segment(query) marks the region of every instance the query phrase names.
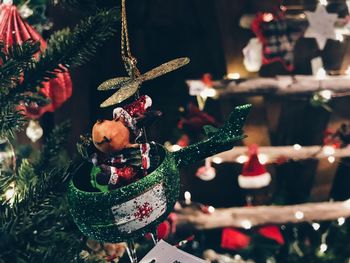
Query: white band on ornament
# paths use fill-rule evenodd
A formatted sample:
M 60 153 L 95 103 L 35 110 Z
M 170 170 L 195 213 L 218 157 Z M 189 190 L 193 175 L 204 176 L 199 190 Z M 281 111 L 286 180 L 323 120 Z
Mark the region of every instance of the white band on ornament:
M 238 178 L 238 183 L 241 188 L 245 188 L 252 189 L 261 188 L 267 186 L 271 181 L 271 175 L 267 172 L 257 176 L 249 176 L 239 175 Z

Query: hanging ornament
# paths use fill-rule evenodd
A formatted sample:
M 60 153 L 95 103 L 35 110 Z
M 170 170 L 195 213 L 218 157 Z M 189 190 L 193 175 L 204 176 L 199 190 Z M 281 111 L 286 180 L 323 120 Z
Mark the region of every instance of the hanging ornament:
M 205 165 L 197 169 L 196 176 L 202 180 L 204 181 L 208 181 L 213 180 L 216 176 L 216 172 L 215 168 L 211 166 L 211 162 L 209 158 L 206 158 L 205 161 Z
M 29 139 L 34 143 L 35 142 L 42 137 L 43 133 L 43 130 L 38 121 L 32 120 L 30 120 L 27 128 L 26 129 L 26 134 Z
M 14 150 L 12 145 L 9 141 L 8 139 L 1 139 L 0 137 L 0 175 L 6 175 L 6 174 L 10 175 L 14 173 L 16 164 L 16 159 Z
M 246 189 L 257 189 L 265 187 L 269 185 L 271 181 L 271 175 L 267 172 L 265 167 L 260 163 L 257 152 L 258 152 L 258 147 L 255 145 L 251 145 L 249 148 L 249 158 L 247 162 L 243 166 L 242 173 L 238 177 L 238 183 L 241 188 Z
M 125 0 L 121 0 L 122 20 L 121 40 L 122 58 L 129 77 L 113 79 L 102 83 L 98 89 L 103 90 L 119 88 L 117 92 L 99 106 L 105 107 L 120 103 L 135 94 L 136 101 L 124 107 L 118 107 L 113 110 L 113 120 L 100 120 L 93 126 L 92 141 L 95 147 L 91 153 L 91 164 L 87 163 L 74 174 L 68 188 L 68 198 L 72 215 L 79 229 L 86 235 L 94 240 L 113 243 L 123 241 L 127 241 L 127 251 L 131 262 L 137 262 L 134 239 L 148 233 L 154 233 L 158 225 L 165 220 L 173 209 L 180 191 L 179 174 L 179 167 L 185 166 L 219 152 L 231 149 L 235 142 L 243 138 L 242 133 L 242 127 L 251 105 L 236 107 L 229 119 L 221 128 L 207 127 L 210 132 L 207 140 L 192 145 L 175 152 L 168 152 L 162 145 L 152 142 L 147 142 L 142 123 L 150 114 L 151 99 L 145 95 L 139 96 L 139 87 L 143 81 L 165 74 L 188 63 L 189 59 L 183 58 L 167 63 L 141 76 L 136 66 L 136 59 L 131 55 L 127 30 Z M 85 148 L 90 149 L 88 144 Z
M 243 63 L 248 72 L 257 72 L 260 70 L 262 63 L 263 58 L 262 55 L 263 49 L 263 45 L 259 40 L 258 38 L 251 38 L 248 43 L 246 47 L 243 50 L 244 60 L 243 58 Z
M 200 133 L 205 125 L 211 125 L 216 126 L 217 122 L 214 117 L 205 112 L 200 110 L 194 103 L 189 103 L 186 108 L 184 114 L 184 115 L 179 121 L 177 125 L 178 128 L 183 130 L 189 133 Z
M 263 57 L 262 64 L 268 64 L 274 62 L 280 62 L 288 71 L 292 71 L 294 67 L 294 47 L 296 42 L 301 35 L 299 28 L 293 28 L 287 25 L 284 14 L 280 11 L 276 11 L 273 13 L 258 13 L 255 19 L 252 24 L 252 30 L 263 45 L 262 53 Z
M 41 35 L 22 19 L 15 5 L 12 5 L 12 1 L 8 1 L 8 3 L 3 2 L 0 6 L 0 39 L 5 45 L 5 49 L 14 44 L 20 44 L 29 39 L 40 42 L 41 46 L 41 53 L 45 50 L 47 45 Z M 46 112 L 53 112 L 63 104 L 72 94 L 72 83 L 68 72 L 63 72 L 61 73 L 57 73 L 57 77 L 48 81 L 42 82 L 42 88 L 38 91 L 44 96 L 49 99 L 51 103 L 41 107 L 37 105 L 29 105 L 23 109 L 26 115 L 31 118 L 38 118 Z M 67 70 L 62 65 L 60 69 Z
M 146 176 L 133 175 L 133 179 L 126 185 L 112 190 L 107 189 L 97 193 L 90 183 L 90 177 L 91 165 L 86 164 L 74 175 L 69 187 L 69 195 L 70 208 L 75 221 L 82 232 L 93 239 L 105 242 L 115 242 L 131 240 L 145 233 L 153 232 L 156 226 L 163 221 L 172 210 L 179 194 L 179 168 L 219 152 L 231 149 L 235 141 L 241 139 L 241 127 L 251 106 L 247 105 L 235 108 L 229 119 L 222 127 L 217 129 L 209 135 L 207 140 L 189 146 L 175 152 L 169 152 L 162 146 L 158 144 L 152 144 L 152 149 L 157 153 L 160 159 L 156 160 L 150 159 L 151 163 L 156 161 L 157 165 L 153 170 L 148 171 Z M 137 149 L 144 149 L 137 147 L 125 151 L 113 153 L 111 160 L 115 167 L 123 166 L 128 161 L 125 154 L 132 151 L 135 158 L 129 159 L 137 164 L 139 154 Z M 103 179 L 94 181 L 100 184 L 117 182 L 126 175 L 107 174 L 107 180 Z M 118 138 L 104 136 L 103 143 L 112 147 Z M 116 171 L 112 166 L 110 171 Z M 97 157 L 94 162 L 101 159 Z
M 323 50 L 326 44 L 327 39 L 337 40 L 334 26 L 338 16 L 337 14 L 331 14 L 327 12 L 326 8 L 322 5 L 318 4 L 316 9 L 314 12 L 306 11 L 305 13 L 309 22 L 309 26 L 306 31 L 304 35 L 305 38 L 315 38 L 316 41 L 320 50 Z

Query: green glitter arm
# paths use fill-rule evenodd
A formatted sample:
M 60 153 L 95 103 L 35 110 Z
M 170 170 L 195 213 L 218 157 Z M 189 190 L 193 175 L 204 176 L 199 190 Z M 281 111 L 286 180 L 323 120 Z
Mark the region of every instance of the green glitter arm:
M 209 136 L 209 138 L 205 140 L 189 146 L 178 151 L 172 153 L 177 161 L 177 166 L 180 167 L 188 165 L 196 162 L 218 153 L 225 151 L 230 150 L 236 142 L 246 137 L 246 136 L 242 134 L 242 128 L 251 107 L 250 103 L 242 106 L 235 107 L 229 118 L 222 127 L 216 130 L 211 129 L 206 126 L 206 131 Z

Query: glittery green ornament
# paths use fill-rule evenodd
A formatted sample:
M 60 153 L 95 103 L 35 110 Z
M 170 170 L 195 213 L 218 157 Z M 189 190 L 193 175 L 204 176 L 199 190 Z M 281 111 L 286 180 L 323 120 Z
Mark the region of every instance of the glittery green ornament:
M 162 163 L 152 172 L 145 177 L 131 184 L 109 192 L 96 192 L 89 182 L 91 166 L 86 164 L 74 175 L 69 185 L 68 196 L 71 212 L 76 223 L 81 231 L 90 238 L 103 242 L 114 242 L 126 241 L 154 231 L 159 223 L 166 219 L 173 208 L 178 197 L 180 188 L 179 179 L 179 168 L 203 159 L 217 153 L 231 149 L 235 142 L 244 138 L 242 134 L 242 127 L 251 106 L 245 105 L 235 108 L 228 120 L 221 128 L 206 127 L 206 131 L 209 137 L 208 139 L 175 152 L 169 152 L 163 146 L 158 145 Z

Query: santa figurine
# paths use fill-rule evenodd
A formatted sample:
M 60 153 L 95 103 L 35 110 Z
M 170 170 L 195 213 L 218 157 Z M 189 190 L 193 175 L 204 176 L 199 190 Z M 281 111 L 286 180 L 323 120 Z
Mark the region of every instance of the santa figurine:
M 91 172 L 91 185 L 101 191 L 109 191 L 128 184 L 137 180 L 144 176 L 156 167 L 159 161 L 156 144 L 152 142 L 150 143 L 137 143 L 143 134 L 143 126 L 162 114 L 158 111 L 150 111 L 148 110 L 152 103 L 151 97 L 144 95 L 132 103 L 123 107 L 118 107 L 113 110 L 113 120 L 98 120 L 93 127 L 92 132 L 92 141 L 94 145 L 100 152 L 92 155 L 91 160 L 94 166 Z

